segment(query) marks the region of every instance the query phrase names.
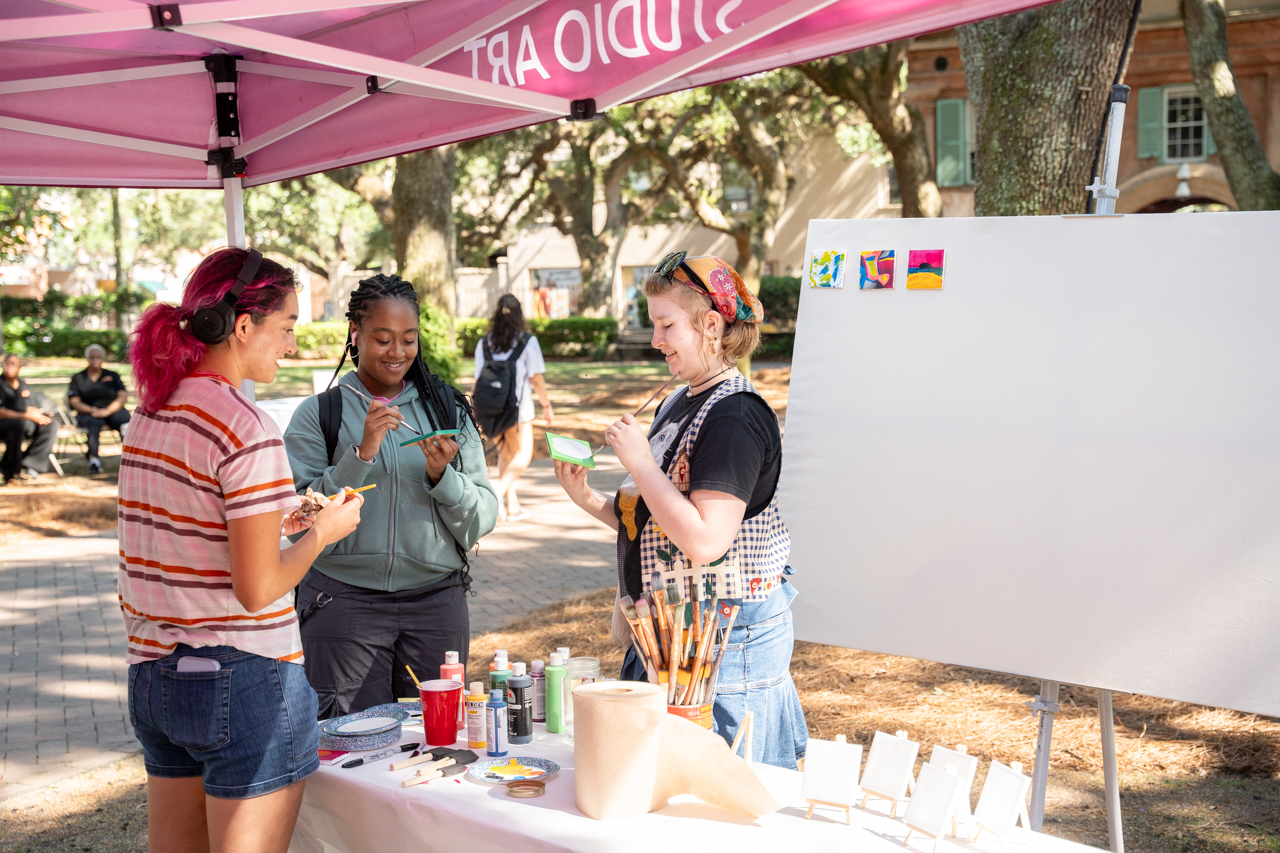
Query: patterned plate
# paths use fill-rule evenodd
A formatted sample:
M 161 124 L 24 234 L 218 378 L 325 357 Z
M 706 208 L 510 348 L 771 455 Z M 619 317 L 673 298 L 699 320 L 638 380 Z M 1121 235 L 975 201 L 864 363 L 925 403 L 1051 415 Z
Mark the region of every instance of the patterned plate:
M 474 781 L 492 784 L 504 784 L 511 781 L 534 779 L 545 780 L 559 772 L 560 768 L 556 763 L 546 759 L 527 757 L 502 757 L 477 761 L 468 766 L 467 776 Z
M 410 712 L 393 704 L 386 704 L 367 709 L 357 713 L 324 721 L 320 726 L 321 730 L 320 747 L 326 749 L 356 751 L 382 748 L 400 740 L 401 723 L 410 717 Z M 362 721 L 369 721 L 370 728 L 363 728 Z

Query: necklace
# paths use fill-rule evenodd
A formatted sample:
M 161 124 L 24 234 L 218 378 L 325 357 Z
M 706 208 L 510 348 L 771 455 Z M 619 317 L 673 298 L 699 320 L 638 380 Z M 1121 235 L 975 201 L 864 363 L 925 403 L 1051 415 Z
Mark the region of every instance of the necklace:
M 695 385 L 691 385 L 689 393 L 692 395 L 698 393 L 694 389 L 701 386 L 706 385 L 717 378 L 730 370 L 735 368 L 737 364 L 730 364 L 713 376 L 700 382 Z

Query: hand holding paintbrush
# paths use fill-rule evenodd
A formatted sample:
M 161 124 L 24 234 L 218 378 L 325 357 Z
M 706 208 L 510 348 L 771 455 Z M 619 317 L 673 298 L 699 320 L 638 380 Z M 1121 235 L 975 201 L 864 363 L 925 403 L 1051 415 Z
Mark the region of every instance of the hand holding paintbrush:
M 633 413 L 633 417 L 638 417 L 675 379 L 679 378 L 680 372 L 673 375 L 658 389 Z M 606 443 L 592 452 L 593 456 L 599 453 L 609 446 L 609 442 L 606 439 Z

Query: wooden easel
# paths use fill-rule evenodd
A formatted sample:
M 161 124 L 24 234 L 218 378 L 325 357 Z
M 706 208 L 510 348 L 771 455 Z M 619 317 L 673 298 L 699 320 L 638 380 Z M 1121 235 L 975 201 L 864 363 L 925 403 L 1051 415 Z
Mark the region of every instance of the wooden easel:
M 745 742 L 743 746 L 743 757 L 749 766 L 752 762 L 751 753 L 752 734 L 754 715 L 753 711 L 748 710 L 745 715 L 736 735 L 731 748 L 732 753 L 736 755 L 739 746 L 743 741 L 745 734 Z
M 844 810 L 846 819 L 846 825 L 851 825 L 851 813 L 852 803 L 839 803 L 825 800 L 813 799 L 807 799 L 809 806 L 805 816 L 806 820 L 810 819 L 817 805 L 828 806 Z M 837 734 L 835 737 L 835 742 L 844 744 L 848 742 L 845 734 Z M 853 773 L 857 773 L 856 766 Z
M 865 809 L 868 801 L 872 796 L 889 801 L 891 805 L 889 816 L 892 818 L 897 818 L 897 809 L 901 800 L 897 797 L 867 788 L 863 786 L 864 795 L 858 807 Z M 914 778 L 909 777 L 907 786 L 909 793 L 914 791 Z M 907 738 L 908 734 L 905 730 L 899 730 L 895 732 L 895 736 L 901 738 Z

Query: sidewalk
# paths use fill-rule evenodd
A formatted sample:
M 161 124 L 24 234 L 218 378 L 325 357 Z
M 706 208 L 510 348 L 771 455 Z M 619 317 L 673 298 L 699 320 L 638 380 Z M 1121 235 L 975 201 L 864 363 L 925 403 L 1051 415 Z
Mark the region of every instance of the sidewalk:
M 140 748 L 128 725 L 125 638 L 116 589 L 117 540 L 96 538 L 54 538 L 7 548 L 0 562 L 0 720 L 0 801 L 125 757 Z M 531 520 L 502 524 L 482 542 L 471 567 L 476 597 L 469 601 L 472 633 L 491 630 L 525 613 L 573 595 L 613 584 L 616 577 L 615 534 L 573 506 L 555 481 L 550 460 L 536 460 L 518 486 L 522 502 L 533 512 Z M 608 453 L 590 479 L 595 488 L 612 493 L 625 475 L 615 457 Z

